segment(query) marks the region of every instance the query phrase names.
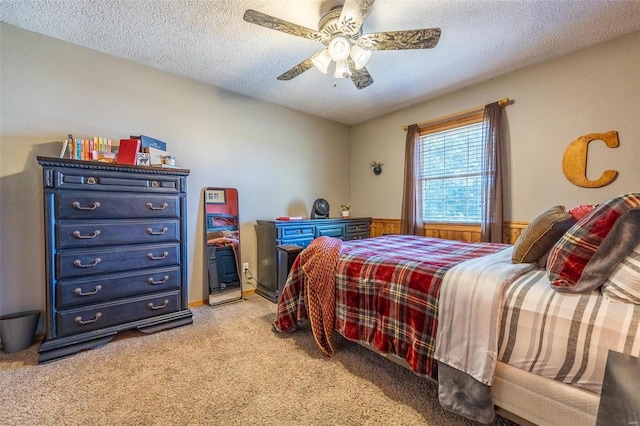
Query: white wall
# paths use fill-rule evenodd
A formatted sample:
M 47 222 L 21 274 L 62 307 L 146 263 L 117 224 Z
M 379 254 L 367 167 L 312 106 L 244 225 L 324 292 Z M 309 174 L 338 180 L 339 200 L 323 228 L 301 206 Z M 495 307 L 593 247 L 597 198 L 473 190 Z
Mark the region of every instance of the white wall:
M 506 220 L 529 221 L 552 205 L 563 204 L 568 207 L 583 203 L 601 202 L 622 193 L 640 191 L 640 31 L 630 35 L 484 82 L 448 95 L 351 127 L 351 167 L 352 201 L 355 214 L 384 218 L 400 218 L 403 180 L 405 133 L 401 126 L 435 118 L 510 97 L 515 102 L 506 109 L 510 132 L 510 147 L 511 199 L 507 207 Z M 605 169 L 613 169 L 619 172 L 618 180 L 607 186 L 595 190 L 575 186 L 564 177 L 561 167 L 563 152 L 569 143 L 582 135 L 618 130 L 620 146 L 614 149 L 608 148 L 600 141 L 590 142 L 587 170 L 588 179 L 597 179 Z M 382 175 L 374 176 L 368 164 L 373 160 L 385 163 Z
M 104 136 L 119 139 L 134 134 L 145 134 L 166 141 L 179 166 L 192 170 L 188 182 L 188 248 L 189 300 L 194 303 L 205 299 L 203 268 L 202 188 L 206 186 L 236 187 L 239 191 L 242 259 L 250 263 L 253 274 L 257 271 L 254 223 L 256 219 L 268 219 L 283 215 L 307 215 L 314 200 L 319 197 L 326 198 L 337 216 L 340 203 L 349 199 L 349 130 L 346 126 L 236 94 L 74 45 L 0 23 L 1 82 L 0 87 L 0 314 L 29 309 L 44 309 L 44 254 L 41 169 L 36 160 L 36 155 L 57 156 L 63 139 L 70 133 L 78 137 Z

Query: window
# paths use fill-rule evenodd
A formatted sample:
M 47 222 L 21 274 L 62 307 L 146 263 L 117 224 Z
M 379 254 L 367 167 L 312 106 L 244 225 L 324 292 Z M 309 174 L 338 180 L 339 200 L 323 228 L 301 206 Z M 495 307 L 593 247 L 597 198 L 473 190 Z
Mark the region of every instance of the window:
M 434 124 L 420 129 L 419 151 L 420 159 L 417 179 L 419 180 L 422 190 L 422 202 L 423 222 L 480 223 L 482 215 L 483 117 L 482 111 L 471 115 Z

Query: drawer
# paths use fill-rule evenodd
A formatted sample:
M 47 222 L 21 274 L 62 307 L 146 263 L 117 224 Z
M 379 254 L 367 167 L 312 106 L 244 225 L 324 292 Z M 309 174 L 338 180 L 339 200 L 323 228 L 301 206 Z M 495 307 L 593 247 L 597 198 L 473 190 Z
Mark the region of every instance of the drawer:
M 80 168 L 60 168 L 54 170 L 51 181 L 52 187 L 74 190 L 121 191 L 144 192 L 153 192 L 176 193 L 185 192 L 186 188 L 182 188 L 182 180 L 180 176 L 163 175 L 146 173 L 140 173 L 140 169 L 135 173 L 123 173 L 116 171 L 92 170 Z
M 180 288 L 181 282 L 180 267 L 155 269 L 142 272 L 130 273 L 111 274 L 83 279 L 62 280 L 56 284 L 56 308 L 61 309 L 81 305 L 93 304 L 121 298 L 156 292 L 163 292 Z
M 370 230 L 370 223 L 368 222 L 358 222 L 354 223 L 347 223 L 346 226 L 346 232 L 347 234 L 354 233 L 361 233 L 366 231 L 368 234 Z
M 346 235 L 345 240 L 356 240 L 369 238 L 370 234 L 369 231 L 363 231 L 365 232 L 349 233 Z
M 60 191 L 56 199 L 57 219 L 94 218 L 135 218 L 146 217 L 150 218 L 159 217 L 180 217 L 180 197 L 169 195 L 139 194 L 113 193 L 66 191 Z
M 60 250 L 56 255 L 56 273 L 58 279 L 132 270 L 179 265 L 180 261 L 180 246 L 178 242 L 173 244 L 139 245 L 113 246 L 109 248 L 96 249 L 76 249 Z
M 98 246 L 132 243 L 146 243 L 178 241 L 180 234 L 180 221 L 176 219 L 168 220 L 155 219 L 151 220 L 106 220 L 100 221 L 88 220 L 62 221 L 56 225 L 56 234 L 58 241 L 57 245 L 61 248 Z
M 343 224 L 339 224 L 341 225 L 319 226 L 316 227 L 316 237 L 326 236 L 338 238 L 342 239 L 345 235 L 345 228 Z
M 305 248 L 310 244 L 313 239 L 314 238 L 287 238 L 289 239 L 277 240 L 276 241 L 276 245 L 293 245 Z
M 299 226 L 286 227 L 278 228 L 278 239 L 284 240 L 306 238 L 314 239 L 314 227 L 311 225 L 306 226 L 303 225 Z
M 179 291 L 161 294 L 156 294 L 138 298 L 106 303 L 89 307 L 68 310 L 56 313 L 57 331 L 59 337 L 73 335 L 144 319 L 179 311 Z

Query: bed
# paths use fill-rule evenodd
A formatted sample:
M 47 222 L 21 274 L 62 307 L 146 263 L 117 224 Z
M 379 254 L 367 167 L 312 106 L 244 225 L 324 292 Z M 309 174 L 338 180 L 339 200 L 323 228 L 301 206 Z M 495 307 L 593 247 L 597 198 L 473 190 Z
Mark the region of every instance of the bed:
M 557 205 L 537 217 L 513 246 L 493 243 L 473 243 L 414 236 L 390 235 L 362 240 L 344 241 L 322 236 L 301 252 L 293 265 L 279 300 L 275 331 L 292 332 L 301 322 L 309 320 L 318 348 L 329 356 L 333 354 L 332 337 L 334 332 L 391 358 L 423 377 L 438 381 L 441 406 L 485 424 L 493 421 L 495 407 L 519 423 L 550 424 L 595 424 L 608 350 L 640 356 L 640 294 L 640 267 L 640 194 L 626 194 L 596 205 L 569 210 Z

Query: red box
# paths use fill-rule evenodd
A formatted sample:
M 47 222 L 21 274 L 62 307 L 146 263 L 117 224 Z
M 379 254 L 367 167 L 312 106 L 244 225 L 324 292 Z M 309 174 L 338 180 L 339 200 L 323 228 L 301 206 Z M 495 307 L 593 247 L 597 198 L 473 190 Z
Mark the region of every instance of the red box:
M 141 143 L 139 139 L 121 139 L 118 151 L 116 158 L 116 162 L 120 164 L 125 164 L 136 165 L 137 161 L 137 154 L 140 150 Z

